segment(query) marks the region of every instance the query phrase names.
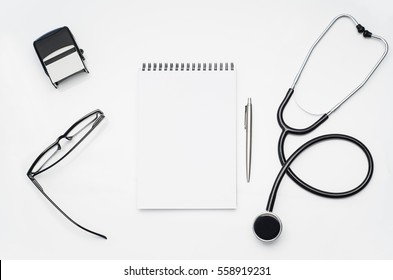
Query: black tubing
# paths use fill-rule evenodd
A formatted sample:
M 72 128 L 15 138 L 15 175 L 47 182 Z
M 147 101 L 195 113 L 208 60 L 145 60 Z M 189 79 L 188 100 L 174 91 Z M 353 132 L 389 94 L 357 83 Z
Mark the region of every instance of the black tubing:
M 282 129 L 278 144 L 278 153 L 282 167 L 276 178 L 269 197 L 266 210 L 272 213 L 278 189 L 284 175 L 287 174 L 297 185 L 310 192 L 317 195 L 329 198 L 342 198 L 354 195 L 366 187 L 372 177 L 374 166 L 372 155 L 365 145 L 357 139 L 347 135 L 341 134 L 329 134 L 320 136 L 312 139 L 302 145 L 287 159 L 286 158 L 284 152 L 284 145 L 286 137 L 290 134 L 305 134 L 311 132 L 328 119 L 328 115 L 324 115 L 312 125 L 303 129 L 292 128 L 285 123 L 283 117 L 283 111 L 290 98 L 293 93 L 293 89 L 289 89 L 287 94 L 280 106 L 277 115 L 279 124 Z M 329 192 L 319 189 L 308 184 L 299 178 L 290 168 L 290 166 L 295 159 L 306 149 L 320 142 L 327 141 L 330 140 L 341 140 L 350 142 L 359 147 L 364 153 L 368 162 L 368 171 L 365 178 L 360 185 L 350 190 L 342 192 Z

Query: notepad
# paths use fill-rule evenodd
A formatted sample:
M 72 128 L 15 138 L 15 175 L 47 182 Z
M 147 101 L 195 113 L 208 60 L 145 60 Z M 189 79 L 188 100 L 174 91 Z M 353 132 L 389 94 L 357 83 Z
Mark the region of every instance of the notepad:
M 231 209 L 236 208 L 236 74 L 234 63 L 146 63 L 139 70 L 137 100 L 137 206 L 140 209 Z

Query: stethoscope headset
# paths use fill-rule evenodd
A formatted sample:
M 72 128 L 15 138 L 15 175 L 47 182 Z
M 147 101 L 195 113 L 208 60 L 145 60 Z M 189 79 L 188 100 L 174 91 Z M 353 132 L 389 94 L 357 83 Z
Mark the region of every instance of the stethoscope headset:
M 304 135 L 313 131 L 328 119 L 330 115 L 365 85 L 365 84 L 373 74 L 387 54 L 388 50 L 388 45 L 385 39 L 368 31 L 350 15 L 344 14 L 334 18 L 314 43 L 311 47 L 299 71 L 296 76 L 292 85 L 289 89 L 277 112 L 277 119 L 282 131 L 278 143 L 278 154 L 282 167 L 276 178 L 271 190 L 266 209 L 267 212 L 258 216 L 255 221 L 253 227 L 255 233 L 258 239 L 268 242 L 276 240 L 280 236 L 282 229 L 282 224 L 279 218 L 273 211 L 275 201 L 280 184 L 285 174 L 286 174 L 299 186 L 312 193 L 323 197 L 332 198 L 342 198 L 351 196 L 363 190 L 371 180 L 374 165 L 371 153 L 363 143 L 356 139 L 350 136 L 342 134 L 327 134 L 312 139 L 302 145 L 287 158 L 284 152 L 284 147 L 285 141 L 288 135 Z M 324 114 L 314 123 L 308 127 L 300 129 L 287 125 L 283 117 L 284 109 L 291 98 L 294 92 L 295 87 L 315 47 L 321 40 L 337 20 L 342 18 L 349 18 L 355 25 L 359 33 L 362 33 L 364 38 L 376 39 L 383 42 L 385 47 L 384 52 L 370 72 L 358 86 L 328 112 Z M 306 149 L 318 143 L 331 140 L 341 140 L 349 142 L 359 147 L 364 153 L 368 162 L 368 169 L 367 174 L 362 182 L 356 187 L 350 190 L 341 192 L 328 192 L 314 187 L 308 184 L 301 179 L 291 170 L 290 166 L 297 157 Z

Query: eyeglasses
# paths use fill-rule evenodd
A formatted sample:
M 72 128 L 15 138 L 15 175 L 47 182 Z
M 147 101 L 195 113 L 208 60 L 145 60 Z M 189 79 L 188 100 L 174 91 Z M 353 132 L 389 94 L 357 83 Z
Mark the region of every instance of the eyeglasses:
M 108 238 L 101 234 L 88 229 L 82 226 L 69 217 L 45 192 L 42 187 L 38 182 L 35 177 L 56 165 L 75 149 L 97 126 L 104 118 L 104 113 L 100 110 L 96 110 L 86 115 L 73 124 L 64 134 L 58 137 L 56 141 L 47 148 L 38 156 L 29 169 L 27 173 L 27 176 L 38 189 L 58 211 L 66 217 L 72 223 L 82 229 L 90 233 L 106 239 Z

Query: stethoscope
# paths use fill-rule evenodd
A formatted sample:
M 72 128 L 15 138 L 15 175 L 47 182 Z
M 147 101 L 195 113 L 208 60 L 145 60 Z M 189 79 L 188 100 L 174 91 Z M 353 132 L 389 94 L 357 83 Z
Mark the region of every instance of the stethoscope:
M 274 204 L 280 184 L 285 174 L 286 174 L 298 185 L 304 189 L 312 193 L 323 197 L 332 198 L 342 198 L 354 195 L 364 189 L 370 181 L 373 173 L 373 161 L 371 153 L 363 143 L 356 139 L 350 136 L 341 134 L 327 134 L 314 138 L 300 146 L 289 158 L 285 158 L 284 147 L 285 141 L 288 135 L 303 135 L 312 132 L 328 119 L 330 115 L 340 107 L 345 102 L 364 86 L 385 57 L 388 51 L 388 45 L 385 39 L 370 32 L 361 25 L 350 15 L 343 14 L 334 18 L 314 43 L 310 49 L 302 65 L 286 95 L 279 107 L 277 114 L 278 123 L 282 130 L 278 143 L 278 154 L 282 167 L 275 180 L 268 201 L 266 209 L 267 212 L 258 216 L 254 223 L 253 228 L 257 238 L 263 241 L 273 241 L 279 237 L 283 227 L 281 221 L 277 215 L 273 213 Z M 350 19 L 356 26 L 358 32 L 363 34 L 364 38 L 372 38 L 382 41 L 385 47 L 384 52 L 378 61 L 363 81 L 341 101 L 328 112 L 324 114 L 313 124 L 308 127 L 300 129 L 294 128 L 286 124 L 283 117 L 283 113 L 286 106 L 293 94 L 296 85 L 315 47 L 325 35 L 337 20 L 344 17 Z M 367 174 L 361 184 L 350 190 L 342 192 L 328 192 L 314 187 L 308 184 L 301 179 L 291 170 L 290 166 L 297 157 L 306 149 L 320 142 L 329 140 L 343 140 L 352 143 L 360 148 L 364 153 L 368 162 L 368 169 Z

